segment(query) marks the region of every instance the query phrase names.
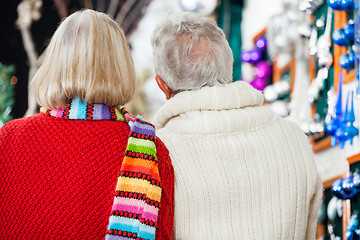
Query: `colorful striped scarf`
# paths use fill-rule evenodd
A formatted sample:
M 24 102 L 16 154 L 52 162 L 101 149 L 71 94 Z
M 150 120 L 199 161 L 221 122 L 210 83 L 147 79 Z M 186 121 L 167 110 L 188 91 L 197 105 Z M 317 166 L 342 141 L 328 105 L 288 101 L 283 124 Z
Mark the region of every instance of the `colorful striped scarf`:
M 139 117 L 132 117 L 126 110 L 119 108 L 109 107 L 103 104 L 86 104 L 81 102 L 79 98 L 75 98 L 67 102 L 68 107 L 64 109 L 53 110 L 41 109 L 41 111 L 51 116 L 67 119 L 98 120 L 110 120 L 127 122 L 131 129 L 126 150 L 117 182 L 114 200 L 105 239 L 110 240 L 126 239 L 147 240 L 154 240 L 157 226 L 159 207 L 162 189 L 161 188 L 155 142 L 155 129 L 153 125 Z

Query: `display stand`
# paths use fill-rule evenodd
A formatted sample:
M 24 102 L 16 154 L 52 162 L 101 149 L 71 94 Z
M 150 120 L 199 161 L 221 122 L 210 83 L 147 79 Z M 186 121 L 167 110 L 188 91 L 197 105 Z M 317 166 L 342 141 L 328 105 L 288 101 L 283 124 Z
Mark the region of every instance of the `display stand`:
M 311 107 L 312 117 L 316 114 L 323 114 L 321 117 L 324 119 L 324 113 L 322 109 L 327 109 L 327 92 L 332 85 L 337 93 L 339 74 L 343 73 L 343 84 L 347 84 L 355 80 L 355 70 L 348 71 L 342 68 L 339 63 L 339 57 L 347 53 L 347 47 L 342 47 L 336 44 L 332 44 L 330 51 L 333 56 L 333 63 L 329 70 L 329 76 L 327 80 L 325 89 L 320 93 L 321 97 Z M 343 208 L 342 217 L 334 220 L 333 224 L 334 230 L 334 234 L 341 237 L 342 239 L 346 239 L 346 228 L 350 221 L 351 215 L 354 209 L 360 209 L 360 196 L 358 201 L 356 198 L 349 200 L 343 200 L 342 203 Z M 360 168 L 360 153 L 357 154 L 347 159 L 348 164 L 345 172 L 339 175 L 323 181 L 324 195 L 324 203 L 327 205 L 332 197 L 331 187 L 335 181 L 340 178 L 348 178 L 355 168 Z M 290 78 L 290 94 L 292 91 L 295 78 L 295 68 L 296 64 L 294 56 L 289 62 L 283 66 L 278 66 L 277 55 L 273 59 L 273 67 L 272 84 L 280 81 L 285 74 L 289 74 Z M 331 32 L 344 28 L 352 14 L 345 11 L 333 11 L 333 19 Z M 331 147 L 331 136 L 324 134 L 321 136 L 316 138 L 310 138 L 313 148 L 314 153 L 318 153 Z M 327 3 L 324 3 L 314 14 L 310 14 L 308 19 L 309 23 L 313 23 L 321 16 L 327 15 L 326 14 L 328 7 Z M 310 81 L 316 78 L 317 72 L 319 70 L 314 62 L 313 57 L 309 56 L 309 77 Z M 318 232 L 324 234 L 326 230 L 327 223 L 318 225 Z M 253 38 L 254 44 L 256 39 L 266 34 L 266 28 L 264 28 Z M 318 37 L 324 32 L 322 30 L 318 30 Z M 289 97 L 291 99 L 291 93 Z

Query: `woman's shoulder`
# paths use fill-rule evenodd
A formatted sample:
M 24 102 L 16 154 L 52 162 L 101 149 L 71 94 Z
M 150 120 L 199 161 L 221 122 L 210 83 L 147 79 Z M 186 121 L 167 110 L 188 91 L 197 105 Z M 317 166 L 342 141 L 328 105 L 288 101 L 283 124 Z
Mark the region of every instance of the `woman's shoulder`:
M 63 135 L 64 130 L 69 133 L 84 133 L 95 132 L 100 135 L 107 135 L 112 134 L 118 136 L 120 135 L 127 136 L 129 132 L 130 128 L 126 123 L 118 121 L 100 120 L 102 121 L 75 120 L 71 120 L 54 117 L 47 115 L 43 113 L 40 113 L 30 117 L 16 119 L 6 123 L 3 127 L 0 128 L 0 135 L 4 135 L 8 134 L 15 135 L 29 135 L 33 134 L 37 136 L 43 134 L 49 133 L 53 134 L 57 134 Z
M 156 142 L 156 149 L 158 156 L 159 154 L 162 155 L 169 155 L 169 152 L 165 145 L 159 137 L 156 137 L 155 144 Z
M 173 174 L 173 168 L 170 156 L 169 157 L 169 152 L 165 145 L 159 137 L 156 137 L 156 146 L 157 156 L 159 163 L 159 167 L 163 167 L 164 166 L 167 172 L 169 172 Z
M 11 130 L 20 129 L 26 126 L 30 126 L 37 122 L 41 121 L 40 119 L 44 117 L 45 115 L 45 114 L 42 114 L 40 113 L 33 116 L 28 117 L 24 118 L 20 118 L 12 120 L 6 123 L 0 128 L 0 132 L 3 132 Z

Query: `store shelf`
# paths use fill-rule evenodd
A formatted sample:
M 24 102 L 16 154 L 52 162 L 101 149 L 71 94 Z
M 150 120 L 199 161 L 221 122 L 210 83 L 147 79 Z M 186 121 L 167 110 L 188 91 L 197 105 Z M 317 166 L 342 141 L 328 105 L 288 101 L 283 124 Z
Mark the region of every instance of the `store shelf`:
M 254 44 L 256 40 L 260 37 L 265 35 L 267 30 L 266 26 L 265 28 L 264 28 L 260 31 L 252 38 L 253 42 Z
M 325 150 L 331 147 L 331 136 L 330 136 L 328 137 L 327 137 L 319 141 L 314 143 L 313 145 L 313 149 L 314 153 L 317 153 Z
M 355 163 L 360 162 L 360 153 L 359 153 L 357 154 L 356 154 L 352 156 L 347 158 L 347 160 L 350 165 Z
M 347 174 L 345 173 L 340 175 L 339 175 L 329 179 L 323 180 L 323 188 L 326 189 L 330 188 L 335 181 L 336 180 L 340 178 L 342 178 Z
M 355 70 L 351 70 L 353 71 L 347 72 L 344 76 L 344 78 L 343 83 L 346 84 L 351 82 L 356 79 Z

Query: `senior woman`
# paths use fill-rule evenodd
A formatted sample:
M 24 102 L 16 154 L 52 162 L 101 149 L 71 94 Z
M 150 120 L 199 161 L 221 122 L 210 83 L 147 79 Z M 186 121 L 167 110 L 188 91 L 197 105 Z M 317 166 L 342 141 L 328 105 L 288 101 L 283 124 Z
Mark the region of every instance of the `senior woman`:
M 129 102 L 133 95 L 135 86 L 135 72 L 129 48 L 121 28 L 108 15 L 91 10 L 84 10 L 72 14 L 60 24 L 46 50 L 43 63 L 33 80 L 37 100 L 43 111 L 34 116 L 9 122 L 0 129 L 0 174 L 0 239 L 100 239 L 106 237 L 106 239 L 171 239 L 173 224 L 173 170 L 167 149 L 159 139 L 155 139 L 153 126 L 144 120 L 130 116 L 121 106 Z

